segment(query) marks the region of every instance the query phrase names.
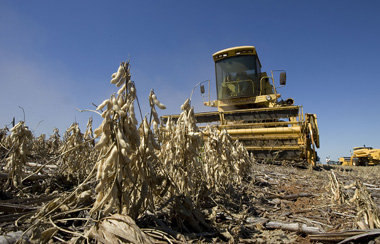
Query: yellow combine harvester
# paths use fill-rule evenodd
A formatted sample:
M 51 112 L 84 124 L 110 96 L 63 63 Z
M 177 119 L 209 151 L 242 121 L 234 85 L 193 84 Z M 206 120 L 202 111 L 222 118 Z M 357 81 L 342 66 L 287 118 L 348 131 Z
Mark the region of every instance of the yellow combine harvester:
M 259 160 L 285 160 L 306 161 L 314 165 L 317 158 L 315 148 L 319 148 L 319 133 L 317 123 L 317 118 L 315 114 L 304 114 L 302 106 L 293 105 L 293 99 L 279 100 L 281 95 L 277 93 L 272 70 L 271 77 L 261 70 L 261 64 L 254 46 L 241 46 L 222 50 L 213 54 L 216 72 L 216 80 L 217 100 L 205 102 L 206 106 L 217 108 L 217 111 L 199 113 L 195 114 L 197 123 L 214 123 L 220 129 L 226 129 L 231 136 L 244 144 L 247 150 L 253 152 L 254 157 Z M 286 85 L 286 72 L 280 72 L 280 86 Z M 175 121 L 178 115 L 162 116 L 164 124 L 170 116 Z M 205 87 L 201 85 L 201 93 L 205 93 Z M 210 88 L 208 96 L 210 99 Z
M 362 146 L 364 147 L 355 147 L 354 146 L 352 155 L 349 160 L 344 160 L 341 165 L 352 166 L 360 166 L 379 165 L 380 163 L 380 149 L 373 149 L 372 147 L 368 147 Z
M 351 157 L 340 157 L 339 160 L 339 165 L 350 165 Z

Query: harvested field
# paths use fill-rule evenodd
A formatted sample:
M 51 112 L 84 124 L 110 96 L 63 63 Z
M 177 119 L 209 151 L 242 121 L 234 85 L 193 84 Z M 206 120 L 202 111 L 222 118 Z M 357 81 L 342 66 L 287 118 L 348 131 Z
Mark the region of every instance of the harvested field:
M 380 167 L 359 167 L 319 166 L 313 170 L 292 166 L 291 162 L 272 164 L 260 164 L 237 142 L 232 140 L 227 133 L 208 127 L 208 136 L 206 140 L 195 123 L 194 111 L 188 99 L 181 107 L 182 112 L 177 122 L 169 121 L 164 125 L 160 124 L 156 108 L 164 109 L 153 91 L 149 94 L 150 116 L 137 120 L 134 103 L 137 98 L 136 87 L 130 80 L 129 63 L 122 63 L 110 81 L 120 89 L 99 105 L 95 112 L 104 119 L 102 124 L 92 132 L 92 118 L 88 122 L 85 134 L 80 131 L 78 124 L 74 123 L 67 130 L 62 138 L 56 130 L 48 140 L 43 136 L 34 137 L 22 121 L 9 130 L 3 129 L 0 133 L 1 184 L 0 201 L 0 243 L 13 243 L 18 240 L 25 243 L 67 242 L 74 243 L 259 243 L 336 243 L 379 241 Z
M 200 240 L 204 242 L 223 241 L 232 241 L 243 243 L 259 243 L 274 242 L 291 243 L 295 242 L 308 243 L 330 241 L 334 243 L 341 241 L 350 236 L 362 233 L 357 223 L 364 220 L 358 218 L 358 211 L 354 202 L 348 202 L 341 204 L 334 202 L 330 184 L 330 176 L 333 171 L 343 186 L 350 186 L 357 180 L 363 182 L 367 189 L 372 195 L 375 204 L 380 208 L 380 185 L 377 178 L 380 173 L 380 167 L 321 167 L 317 170 L 311 170 L 278 165 L 265 165 L 254 163 L 253 172 L 249 181 L 245 181 L 237 188 L 232 187 L 225 192 L 211 195 L 199 208 L 191 210 L 203 216 L 206 223 L 211 229 L 205 232 L 200 221 L 198 232 L 189 230 L 178 230 L 178 224 L 173 223 L 173 217 L 169 205 L 155 213 L 145 213 L 136 220 L 141 229 L 158 240 L 169 238 L 172 242 L 185 240 L 189 242 Z M 37 211 L 43 205 L 62 194 L 59 189 L 51 193 L 35 192 L 30 188 L 19 197 L 20 193 L 3 193 L 0 208 L 2 213 L 0 226 L 2 235 L 15 231 L 25 231 L 30 225 L 21 221 L 15 226 L 15 221 L 25 214 L 29 216 Z M 343 190 L 349 198 L 354 196 L 355 186 Z M 27 184 L 39 184 L 44 178 L 34 179 Z M 332 237 L 328 236 L 321 233 L 340 233 Z M 295 228 L 289 224 L 297 224 L 301 226 Z M 282 227 L 277 223 L 284 223 Z M 349 234 L 353 230 L 359 231 Z

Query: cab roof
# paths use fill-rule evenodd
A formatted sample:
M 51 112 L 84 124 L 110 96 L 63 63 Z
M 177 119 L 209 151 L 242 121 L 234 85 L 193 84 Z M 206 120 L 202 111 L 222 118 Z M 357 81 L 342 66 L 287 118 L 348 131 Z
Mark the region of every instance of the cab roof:
M 353 150 L 367 149 L 373 149 L 373 147 L 368 147 L 364 146 L 362 147 L 354 147 Z
M 233 47 L 221 50 L 217 52 L 212 55 L 214 60 L 214 62 L 227 58 L 235 56 L 246 55 L 256 55 L 259 60 L 256 50 L 257 49 L 253 46 L 236 46 L 238 47 Z M 260 67 L 261 65 L 260 61 L 259 59 Z

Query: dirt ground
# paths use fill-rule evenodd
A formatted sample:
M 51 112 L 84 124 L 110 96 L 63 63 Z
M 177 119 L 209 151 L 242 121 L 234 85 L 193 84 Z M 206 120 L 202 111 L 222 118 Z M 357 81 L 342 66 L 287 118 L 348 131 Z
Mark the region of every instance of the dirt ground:
M 191 231 L 190 227 L 186 230 L 176 229 L 172 221 L 168 220 L 168 213 L 157 211 L 152 221 L 151 215 L 142 216 L 136 223 L 143 229 L 163 230 L 170 238 L 172 243 L 187 242 L 215 242 L 250 243 L 335 243 L 354 235 L 349 231 L 362 229 L 357 223 L 361 221 L 365 223 L 358 215 L 360 209 L 355 201 L 351 200 L 355 194 L 355 182 L 360 181 L 371 195 L 375 205 L 380 208 L 380 166 L 364 167 L 320 166 L 316 169 L 303 169 L 286 165 L 254 164 L 252 176 L 239 186 L 232 185 L 227 191 L 218 195 L 210 195 L 199 210 L 210 230 L 206 231 L 200 227 L 198 232 Z M 1 192 L 0 199 L 0 234 L 9 241 L 9 236 L 16 235 L 26 230 L 29 226 L 26 219 L 32 215 L 42 206 L 66 191 L 71 191 L 60 187 L 59 180 L 47 181 L 42 177 L 26 182 L 26 186 L 22 191 L 14 192 Z M 338 203 L 333 192 L 333 174 L 341 186 L 341 195 L 345 201 Z M 333 237 L 324 235 L 326 233 L 336 233 Z M 170 243 L 161 240 L 155 243 Z
M 256 182 L 251 185 L 253 192 L 260 192 L 266 200 L 265 205 L 261 205 L 258 213 L 271 221 L 281 221 L 289 223 L 301 223 L 318 228 L 322 232 L 337 232 L 358 229 L 356 222 L 358 222 L 356 205 L 348 200 L 354 195 L 354 186 L 344 190 L 347 195 L 347 202 L 340 204 L 333 200 L 330 175 L 334 172 L 337 178 L 343 186 L 348 186 L 353 184 L 358 180 L 367 185 L 367 190 L 371 193 L 376 205 L 380 208 L 380 184 L 379 180 L 380 172 L 380 167 L 363 167 L 319 166 L 317 170 L 302 169 L 291 167 L 267 165 L 258 165 L 256 171 Z M 291 241 L 306 243 L 312 243 L 309 237 L 304 234 L 298 233 Z M 284 235 L 289 236 L 289 232 L 279 233 L 278 234 L 271 231 L 263 231 L 268 236 Z

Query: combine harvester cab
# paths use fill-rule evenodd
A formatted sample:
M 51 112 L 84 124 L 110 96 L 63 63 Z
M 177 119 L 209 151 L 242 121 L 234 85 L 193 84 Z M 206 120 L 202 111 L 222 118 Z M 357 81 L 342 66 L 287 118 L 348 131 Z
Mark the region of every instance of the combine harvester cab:
M 319 133 L 317 123 L 317 118 L 315 114 L 304 114 L 302 106 L 293 105 L 293 99 L 279 100 L 281 96 L 277 92 L 273 75 L 274 70 L 269 77 L 266 72 L 261 72 L 261 64 L 254 46 L 241 46 L 222 50 L 212 55 L 215 63 L 217 100 L 205 102 L 206 106 L 217 108 L 217 111 L 194 114 L 198 123 L 212 123 L 220 129 L 225 129 L 233 138 L 242 142 L 248 151 L 252 152 L 256 159 L 262 161 L 269 160 L 273 161 L 288 160 L 299 162 L 304 160 L 315 166 L 317 159 L 315 148 L 319 148 Z M 286 86 L 286 72 L 280 72 L 280 86 Z M 175 121 L 178 115 L 162 116 L 164 124 L 170 116 Z M 204 85 L 201 85 L 201 93 L 205 93 Z M 210 88 L 208 96 L 210 99 Z

